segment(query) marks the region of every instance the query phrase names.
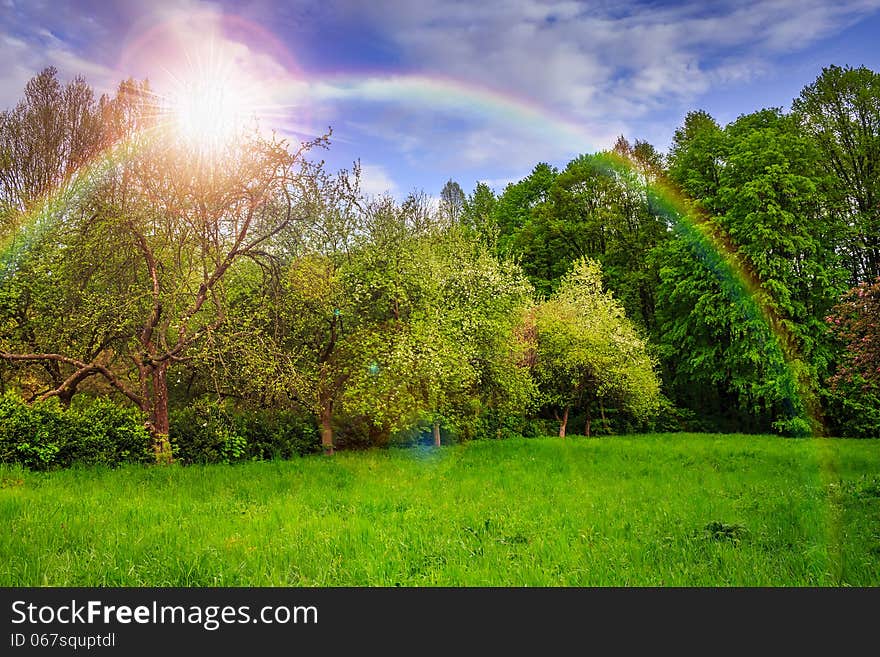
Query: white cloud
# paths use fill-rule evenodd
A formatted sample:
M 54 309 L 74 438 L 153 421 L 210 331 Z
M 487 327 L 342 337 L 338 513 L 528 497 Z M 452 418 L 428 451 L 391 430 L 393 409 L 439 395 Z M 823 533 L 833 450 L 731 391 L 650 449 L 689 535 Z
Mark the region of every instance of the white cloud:
M 706 93 L 773 74 L 775 57 L 804 49 L 880 9 L 880 0 L 726 0 L 670 4 L 636 1 L 584 3 L 567 0 L 488 0 L 477 3 L 443 0 L 421 2 L 332 0 L 281 7 L 267 0 L 251 0 L 240 10 L 278 36 L 294 29 L 305 30 L 315 23 L 357 25 L 394 51 L 394 58 L 406 64 L 406 73 L 380 72 L 348 78 L 309 79 L 295 75 L 282 52 L 252 38 L 243 42 L 222 29 L 221 5 L 203 0 L 119 2 L 114 23 L 101 11 L 98 20 L 59 4 L 32 5 L 36 18 L 18 23 L 0 43 L 0 105 L 12 105 L 20 96 L 25 81 L 45 65 L 56 65 L 64 77 L 83 72 L 94 86 L 116 85 L 125 61 L 115 71 L 65 41 L 65 35 L 80 33 L 80 41 L 116 38 L 127 41 L 166 20 L 178 26 L 182 40 L 214 34 L 215 43 L 244 68 L 272 81 L 269 104 L 282 132 L 313 135 L 332 124 L 339 140 L 380 142 L 396 163 L 364 165 L 364 185 L 370 193 L 401 193 L 390 173 L 398 165 L 456 172 L 464 168 L 493 170 L 498 178 L 529 169 L 538 161 L 560 161 L 571 155 L 610 146 L 617 134 L 662 139 L 658 123 L 695 106 Z M 129 54 L 152 67 L 170 67 L 156 47 Z M 290 15 L 302 13 L 295 28 Z M 444 80 L 456 81 L 444 92 Z
M 745 67 L 743 62 L 802 49 L 880 8 L 880 0 L 769 0 L 681 3 L 673 6 L 639 2 L 593 3 L 530 0 L 471 3 L 439 0 L 429 3 L 410 3 L 403 7 L 393 0 L 375 0 L 366 11 L 347 1 L 331 3 L 339 14 L 354 14 L 397 44 L 402 51 L 401 59 L 418 69 L 513 93 L 557 109 L 575 119 L 590 122 L 612 115 L 624 121 L 633 120 L 660 106 L 688 103 L 714 87 L 762 74 L 769 66 Z
M 390 176 L 384 166 L 376 164 L 367 164 L 361 163 L 361 190 L 369 196 L 378 196 L 386 194 L 396 197 L 399 195 L 400 191 L 396 183 Z

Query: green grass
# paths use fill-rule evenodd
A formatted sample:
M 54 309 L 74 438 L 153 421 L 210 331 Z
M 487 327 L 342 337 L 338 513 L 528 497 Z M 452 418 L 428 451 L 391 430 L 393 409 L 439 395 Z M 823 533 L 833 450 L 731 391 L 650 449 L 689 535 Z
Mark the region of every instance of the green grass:
M 228 466 L 85 469 L 35 473 L 7 467 L 0 470 L 0 586 L 99 586 L 434 586 L 725 586 L 880 585 L 880 440 L 792 440 L 775 437 L 677 434 L 605 438 L 527 439 L 476 442 L 438 449 L 393 449 Z

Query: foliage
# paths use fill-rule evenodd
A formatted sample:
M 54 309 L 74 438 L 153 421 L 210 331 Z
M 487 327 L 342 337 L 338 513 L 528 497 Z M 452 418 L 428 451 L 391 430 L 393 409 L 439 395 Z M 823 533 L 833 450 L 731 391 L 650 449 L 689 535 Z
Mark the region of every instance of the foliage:
M 318 445 L 318 435 L 314 423 L 291 411 L 271 410 L 248 410 L 236 409 L 229 404 L 213 402 L 202 399 L 171 413 L 171 441 L 175 458 L 184 464 L 227 463 L 244 460 L 286 459 L 315 452 Z
M 63 85 L 49 68 L 28 82 L 21 103 L 0 115 L 0 238 L 6 247 L 0 255 L 0 391 L 19 393 L 32 410 L 7 400 L 5 458 L 34 467 L 141 459 L 140 437 L 146 425 L 158 460 L 167 458 L 172 423 L 176 453 L 185 462 L 224 462 L 308 452 L 318 426 L 323 444 L 374 445 L 409 440 L 433 429 L 436 441 L 541 433 L 553 412 L 584 426 L 603 433 L 686 428 L 767 431 L 798 435 L 819 431 L 823 415 L 832 431 L 860 436 L 876 434 L 879 391 L 874 277 L 880 272 L 880 76 L 867 69 L 830 66 L 794 100 L 792 113 L 763 108 L 723 126 L 705 111 L 688 112 L 665 158 L 648 142 L 619 137 L 611 151 L 574 157 L 562 170 L 543 162 L 497 196 L 482 182 L 468 196 L 452 178 L 442 188 L 439 208 L 425 194 L 368 199 L 360 192 L 360 165 L 334 175 L 304 159 L 307 149 L 327 144 L 323 137 L 292 151 L 287 143 L 245 131 L 212 154 L 176 139 L 158 123 L 149 83 L 129 80 L 99 100 L 81 77 Z M 674 189 L 688 197 L 689 217 L 678 216 L 664 197 Z M 200 401 L 208 397 L 236 400 L 235 406 Z M 659 394 L 654 360 L 663 378 L 665 396 Z
M 880 276 L 871 284 L 864 283 L 850 290 L 839 304 L 835 306 L 832 314 L 826 318 L 832 332 L 839 340 L 846 344 L 846 360 L 841 364 L 832 380 L 832 385 L 845 381 L 849 383 L 861 383 L 866 390 L 870 388 L 880 392 Z
M 221 152 L 207 154 L 180 141 L 158 121 L 149 84 L 128 82 L 121 84 L 115 98 L 102 100 L 101 128 L 106 152 L 84 180 L 69 181 L 68 189 L 50 190 L 57 201 L 42 206 L 42 222 L 54 243 L 44 252 L 25 242 L 19 256 L 3 263 L 0 273 L 11 291 L 20 289 L 25 268 L 18 265 L 21 258 L 36 260 L 29 273 L 43 274 L 27 281 L 37 291 L 51 296 L 56 288 L 61 299 L 48 314 L 49 328 L 38 304 L 30 304 L 23 315 L 19 294 L 0 306 L 13 329 L 0 344 L 0 356 L 13 365 L 59 372 L 37 397 L 64 396 L 66 401 L 84 380 L 98 376 L 147 414 L 158 460 L 168 459 L 168 375 L 172 365 L 186 359 L 224 320 L 223 282 L 235 261 L 257 256 L 264 243 L 298 218 L 298 181 L 313 171 L 301 165 L 303 152 L 324 142 L 323 138 L 290 151 L 286 142 L 263 137 L 258 131 L 241 134 L 223 145 Z M 51 323 L 64 323 L 59 340 L 40 340 L 41 335 L 52 335 Z M 64 265 L 58 270 L 45 259 L 60 258 Z M 92 313 L 94 297 L 101 297 L 96 307 L 104 312 Z M 75 313 L 63 313 L 63 305 L 73 304 Z M 72 120 L 66 115 L 52 118 L 58 121 Z M 77 339 L 64 341 L 72 332 Z
M 845 347 L 844 354 L 834 374 L 829 379 L 829 394 L 841 434 L 860 436 L 877 436 L 880 429 L 880 277 L 872 284 L 864 283 L 848 291 L 841 301 L 826 319 L 831 332 Z
M 107 399 L 81 400 L 69 409 L 63 409 L 56 398 L 28 405 L 11 392 L 0 397 L 0 463 L 18 463 L 28 468 L 39 470 L 75 465 L 98 464 L 116 466 L 125 463 L 138 463 L 151 461 L 150 438 L 142 416 L 136 409 L 120 407 Z
M 249 291 L 235 296 L 230 327 L 241 328 L 225 359 L 224 380 L 232 383 L 240 394 L 250 395 L 260 389 L 273 404 L 293 403 L 313 415 L 321 427 L 325 447 L 330 450 L 338 427 L 345 443 L 386 444 L 399 432 L 407 432 L 424 423 L 445 425 L 459 436 L 475 436 L 477 417 L 488 410 L 523 413 L 531 393 L 531 382 L 521 360 L 515 332 L 531 290 L 513 265 L 498 262 L 472 231 L 423 214 L 418 203 L 408 201 L 398 206 L 389 199 L 379 199 L 366 206 L 354 234 L 340 239 L 341 252 L 321 253 L 306 247 L 293 258 L 275 285 L 250 278 Z M 317 215 L 317 222 L 332 209 L 325 206 Z
M 462 214 L 462 224 L 477 235 L 483 237 L 490 246 L 495 247 L 498 237 L 498 229 L 495 212 L 495 207 L 497 203 L 497 199 L 494 193 L 486 183 L 480 182 L 476 186 L 472 194 L 464 199 Z
M 647 254 L 666 236 L 665 221 L 652 210 L 647 193 L 647 186 L 660 159 L 649 144 L 637 140 L 635 148 L 623 139 L 618 145 L 632 169 L 609 167 L 609 154 L 584 155 L 572 160 L 561 172 L 539 165 L 526 179 L 508 186 L 492 210 L 496 216 L 493 224 L 500 227 L 499 248 L 515 256 L 538 293 L 546 297 L 556 289 L 562 277 L 577 259 L 588 256 L 602 264 L 605 285 L 621 300 L 628 315 L 647 330 L 653 329 L 657 270 Z
M 840 227 L 844 245 L 843 252 L 852 285 L 880 277 L 880 75 L 866 68 L 831 66 L 825 68 L 815 82 L 806 86 L 792 104 L 793 111 L 805 133 L 810 136 L 822 155 L 817 164 L 833 176 L 834 192 L 838 207 L 846 214 L 846 220 Z
M 572 271 L 564 278 L 556 295 L 536 308 L 534 314 L 536 340 L 533 370 L 543 403 L 553 409 L 560 422 L 560 435 L 564 436 L 570 407 L 583 405 L 587 418 L 586 433 L 590 433 L 591 412 L 594 404 L 610 401 L 618 402 L 636 418 L 646 418 L 657 408 L 659 397 L 659 383 L 645 341 L 627 319 L 621 306 L 612 295 L 602 290 L 601 269 L 594 261 L 583 259 L 576 262 Z
M 705 114 L 689 115 L 670 154 L 670 172 L 686 190 L 702 194 L 698 203 L 710 215 L 700 218 L 730 253 L 718 254 L 699 239 L 699 232 L 685 225 L 676 226 L 676 236 L 655 255 L 661 264 L 659 290 L 661 351 L 677 394 L 694 408 L 716 405 L 739 410 L 740 425 L 768 428 L 771 423 L 784 433 L 799 433 L 814 430 L 805 421 L 806 407 L 816 397 L 818 384 L 832 364 L 834 353 L 821 320 L 842 288 L 844 277 L 836 249 L 839 220 L 827 200 L 827 180 L 817 165 L 819 155 L 812 143 L 798 130 L 796 121 L 774 109 L 741 117 L 722 130 Z M 742 280 L 756 288 L 742 290 Z

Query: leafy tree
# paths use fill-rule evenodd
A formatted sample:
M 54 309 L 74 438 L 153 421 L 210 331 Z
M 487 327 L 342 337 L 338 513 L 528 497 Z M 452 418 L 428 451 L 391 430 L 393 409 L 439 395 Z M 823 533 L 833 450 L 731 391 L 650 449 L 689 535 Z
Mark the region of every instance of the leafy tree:
M 440 193 L 440 214 L 451 223 L 457 223 L 461 221 L 462 215 L 465 207 L 466 197 L 459 183 L 450 179 L 446 183 Z
M 825 68 L 815 82 L 805 87 L 792 106 L 805 131 L 814 138 L 823 156 L 816 164 L 836 176 L 841 207 L 851 208 L 848 218 L 850 223 L 846 232 L 852 284 L 872 280 L 880 275 L 880 74 L 863 67 L 858 68 L 831 66 Z
M 189 357 L 191 350 L 224 322 L 223 281 L 235 261 L 256 255 L 262 245 L 298 218 L 296 200 L 297 164 L 310 143 L 291 154 L 284 143 L 244 134 L 228 143 L 224 151 L 210 156 L 186 147 L 155 121 L 156 115 L 147 86 L 124 82 L 115 98 L 102 104 L 109 133 L 118 136 L 108 156 L 109 165 L 90 173 L 88 189 L 65 206 L 46 206 L 46 222 L 63 225 L 72 239 L 62 246 L 68 252 L 103 241 L 110 258 L 102 261 L 89 260 L 89 253 L 71 257 L 72 261 L 86 262 L 94 275 L 86 280 L 91 286 L 121 272 L 118 301 L 108 312 L 92 318 L 82 311 L 83 324 L 73 328 L 87 338 L 96 333 L 94 319 L 110 326 L 111 341 L 102 330 L 87 358 L 63 346 L 59 351 L 18 351 L 15 344 L 4 344 L 0 357 L 9 362 L 55 363 L 67 369 L 62 384 L 42 396 L 63 394 L 87 377 L 100 376 L 139 407 L 148 417 L 158 460 L 169 460 L 168 369 Z M 87 312 L 91 296 L 74 294 L 81 282 L 72 277 L 54 284 L 62 286 L 64 297 L 84 301 L 80 307 Z M 3 274 L 7 281 L 22 274 L 7 261 Z
M 439 443 L 441 423 L 465 429 L 488 407 L 503 413 L 526 408 L 531 390 L 527 370 L 522 367 L 515 331 L 530 289 L 513 267 L 499 265 L 487 248 L 454 225 L 442 229 L 438 219 L 426 225 L 416 203 L 397 204 L 385 197 L 362 206 L 351 248 L 343 253 L 306 251 L 294 257 L 276 298 L 241 292 L 232 325 L 240 325 L 241 334 L 231 342 L 241 351 L 229 361 L 242 375 L 246 395 L 264 389 L 299 404 L 313 414 L 320 425 L 325 452 L 333 453 L 335 426 L 345 419 L 349 436 L 353 427 L 362 426 L 371 444 L 386 443 L 394 433 L 428 422 L 434 429 L 435 443 Z M 338 214 L 331 207 L 315 215 L 316 221 Z
M 533 210 L 547 202 L 550 189 L 558 173 L 555 168 L 546 163 L 538 163 L 526 178 L 516 183 L 508 184 L 495 205 L 495 217 L 499 232 L 498 242 L 496 247 L 499 254 L 506 256 L 519 256 L 516 244 L 519 232 L 525 228 L 530 221 Z
M 880 352 L 880 277 L 872 284 L 864 283 L 848 291 L 826 320 L 832 332 L 845 346 L 845 351 L 836 371 L 829 379 L 832 405 L 839 407 L 835 420 L 836 427 L 841 433 L 860 436 L 877 436 L 880 425 Z
M 684 187 L 702 195 L 696 203 L 710 213 L 704 227 L 713 232 L 732 254 L 713 254 L 682 225 L 662 255 L 660 298 L 664 300 L 661 316 L 662 349 L 680 399 L 690 399 L 689 403 L 741 409 L 746 414 L 737 416 L 741 425 L 756 417 L 759 423 L 771 421 L 782 431 L 808 431 L 799 400 L 815 396 L 817 383 L 829 367 L 834 354 L 820 321 L 842 287 L 841 271 L 835 249 L 838 225 L 825 197 L 826 181 L 817 164 L 819 156 L 808 137 L 799 130 L 796 121 L 776 110 L 764 110 L 740 118 L 720 132 L 707 115 L 692 115 L 678 134 L 670 156 L 670 172 Z M 735 279 L 744 277 L 756 288 L 744 296 Z M 713 401 L 704 398 L 714 389 L 719 396 Z
M 710 214 L 715 214 L 714 200 L 720 183 L 719 179 L 725 155 L 725 138 L 722 130 L 713 117 L 704 111 L 700 110 L 688 113 L 682 126 L 676 129 L 667 159 L 669 177 L 677 183 L 688 197 L 697 201 L 704 210 Z
M 465 231 L 453 228 L 422 241 L 423 259 L 432 263 L 430 271 L 432 295 L 419 316 L 419 322 L 428 326 L 438 336 L 430 340 L 446 345 L 453 371 L 444 377 L 435 377 L 423 388 L 429 393 L 428 410 L 434 420 L 435 442 L 439 444 L 439 419 L 454 425 L 465 435 L 475 435 L 479 421 L 505 425 L 508 418 L 521 417 L 530 406 L 534 391 L 532 382 L 523 360 L 527 344 L 520 338 L 525 309 L 531 304 L 532 289 L 518 267 L 508 260 L 499 261 L 484 244 Z
M 659 382 L 645 341 L 625 315 L 622 306 L 610 293 L 603 291 L 601 268 L 595 261 L 580 259 L 564 279 L 554 297 L 538 306 L 533 313 L 536 338 L 533 370 L 544 404 L 552 409 L 559 423 L 559 437 L 565 437 L 570 409 L 581 406 L 586 414 L 585 434 L 590 436 L 593 407 L 607 400 L 615 400 L 636 417 L 643 418 L 650 414 L 659 402 Z
M 632 145 L 622 134 L 615 143 L 612 152 L 619 156 L 630 160 L 636 164 L 639 171 L 645 176 L 649 176 L 662 170 L 663 166 L 663 158 L 653 145 L 646 141 L 637 139 Z
M 462 215 L 462 223 L 470 230 L 484 238 L 488 245 L 495 247 L 498 237 L 498 227 L 496 222 L 495 211 L 497 199 L 494 193 L 486 183 L 479 182 L 471 195 L 465 198 Z
M 572 161 L 558 177 L 550 193 L 550 202 L 544 209 L 547 214 L 547 225 L 564 237 L 569 253 L 575 250 L 574 257 L 561 258 L 556 268 L 579 257 L 589 257 L 597 260 L 602 266 L 605 284 L 623 304 L 628 316 L 648 331 L 654 328 L 655 298 L 658 276 L 656 267 L 649 257 L 650 252 L 666 237 L 666 223 L 662 217 L 654 212 L 649 202 L 646 171 L 631 167 L 634 162 L 631 155 L 626 167 L 613 167 L 605 153 L 592 156 L 582 156 Z
M 637 141 L 635 149 L 621 136 L 616 147 L 617 162 L 607 153 L 581 156 L 573 160 L 560 172 L 549 173 L 538 166 L 530 178 L 507 188 L 495 208 L 499 225 L 508 227 L 499 240 L 518 260 L 539 294 L 546 297 L 553 292 L 574 261 L 584 257 L 596 259 L 602 265 L 606 286 L 614 292 L 624 305 L 628 315 L 650 332 L 655 328 L 655 292 L 658 281 L 657 267 L 648 255 L 667 234 L 666 222 L 651 206 L 648 188 L 659 168 L 659 157 L 648 143 Z

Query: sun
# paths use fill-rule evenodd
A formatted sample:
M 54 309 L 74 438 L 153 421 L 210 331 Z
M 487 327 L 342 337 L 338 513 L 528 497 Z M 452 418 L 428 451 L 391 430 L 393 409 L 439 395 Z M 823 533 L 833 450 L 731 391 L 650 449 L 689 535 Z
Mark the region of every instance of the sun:
M 178 87 L 170 97 L 170 110 L 173 126 L 179 136 L 189 145 L 201 151 L 213 151 L 222 149 L 239 135 L 247 119 L 247 110 L 244 100 L 245 89 L 230 76 L 224 76 L 219 72 L 202 72 L 198 75 L 194 75 L 191 79 L 179 81 Z

